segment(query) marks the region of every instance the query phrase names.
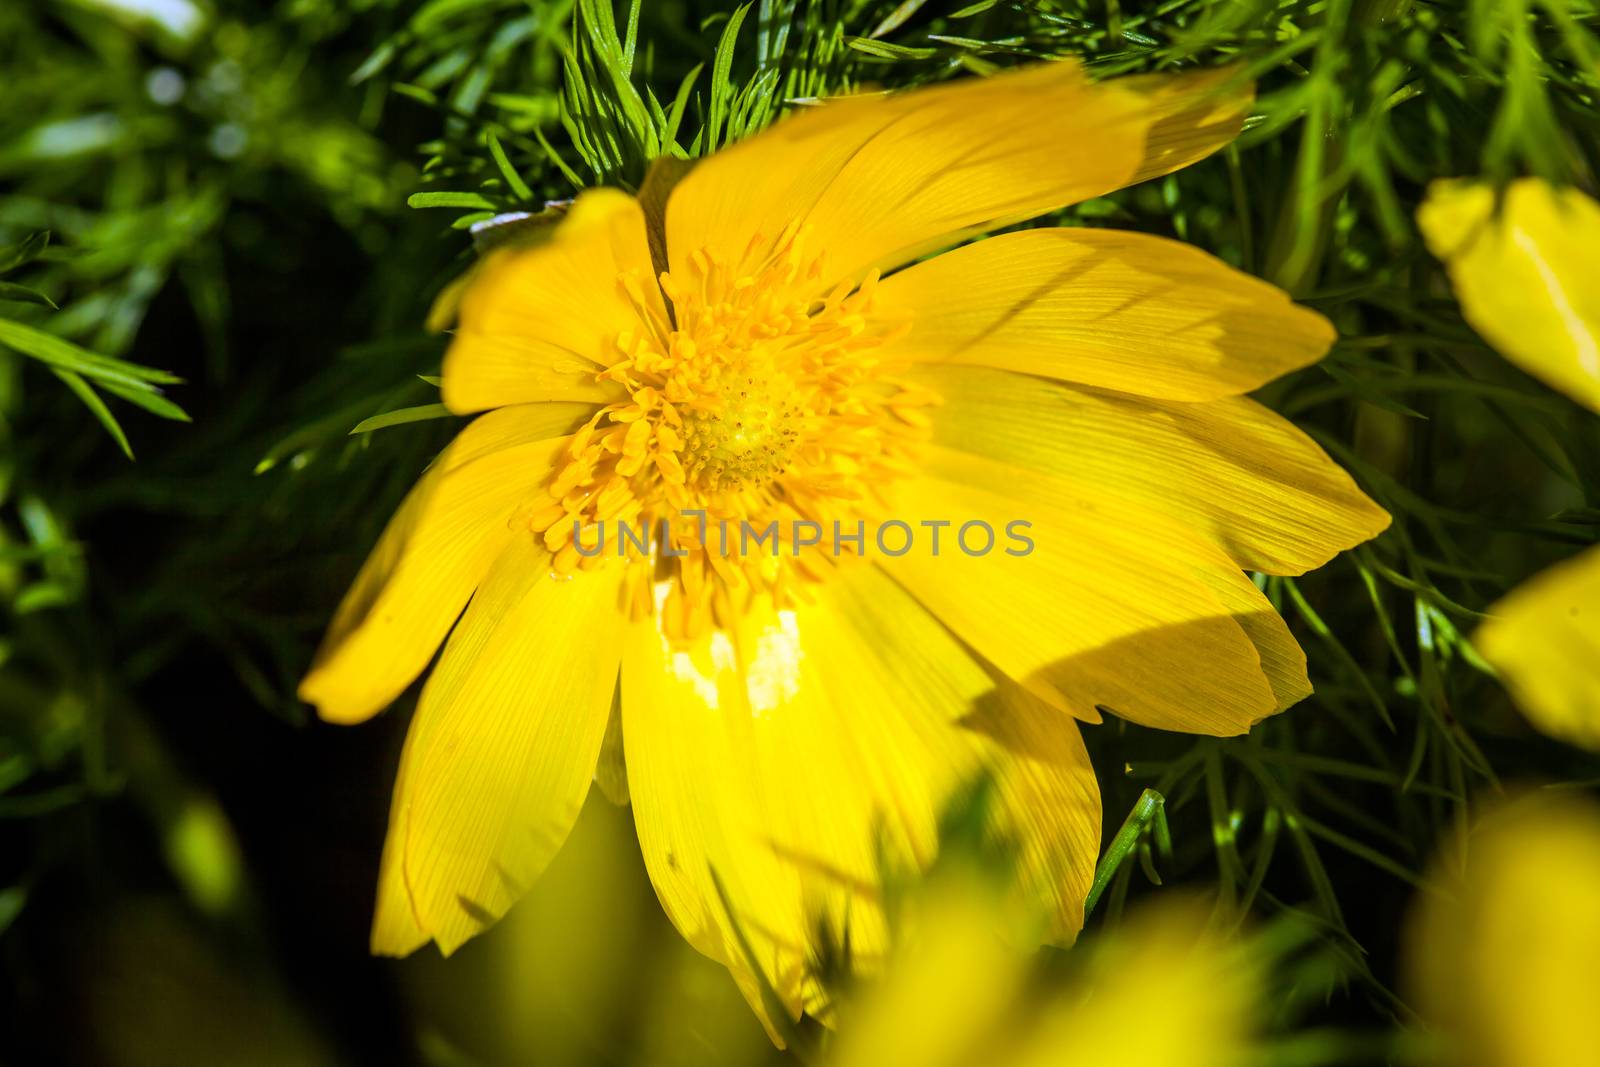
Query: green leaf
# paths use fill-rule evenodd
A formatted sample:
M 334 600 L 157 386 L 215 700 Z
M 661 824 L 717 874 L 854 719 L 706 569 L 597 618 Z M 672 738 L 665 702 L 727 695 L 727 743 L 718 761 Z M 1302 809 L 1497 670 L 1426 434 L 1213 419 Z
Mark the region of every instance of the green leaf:
M 183 380 L 167 372 L 94 353 L 54 335 L 12 320 L 0 319 L 0 344 L 58 368 L 74 372 L 105 382 L 115 381 L 132 388 L 153 391 L 152 383 L 177 384 Z
M 54 310 L 58 310 L 58 306 L 45 294 L 33 288 L 19 284 L 0 281 L 0 300 L 6 300 L 34 304 L 48 307 Z
M 584 184 L 576 173 L 550 144 L 541 130 L 536 127 L 533 134 L 548 158 L 576 190 L 584 188 Z
M 667 119 L 662 131 L 661 138 L 664 146 L 676 147 L 677 134 L 694 84 L 704 67 L 704 62 L 694 66 L 681 82 L 667 115 Z
M 130 461 L 134 457 L 132 449 L 120 425 L 99 396 L 80 375 L 72 371 L 53 368 L 53 372 L 77 395 L 108 431 Z
M 521 201 L 527 202 L 535 199 L 533 192 L 512 165 L 494 132 L 489 130 L 486 134 L 488 146 L 496 164 L 514 195 Z
M 51 237 L 51 232 L 46 230 L 37 232 L 20 242 L 0 248 L 0 274 L 6 273 L 35 260 L 48 245 Z
M 745 3 L 735 10 L 723 31 L 714 56 L 704 150 L 707 154 L 714 152 L 721 143 L 722 130 L 728 118 L 734 93 L 730 78 L 736 39 L 750 5 Z
M 370 417 L 362 421 L 349 431 L 350 435 L 362 434 L 388 427 L 450 416 L 454 414 L 441 402 L 398 409 Z
M 412 194 L 407 200 L 408 206 L 417 209 L 440 208 L 463 208 L 495 211 L 496 205 L 478 193 L 463 192 L 423 191 Z
M 396 83 L 390 87 L 393 91 L 421 103 L 430 108 L 436 108 L 440 106 L 438 95 L 425 88 L 407 83 Z
M 915 60 L 932 58 L 938 54 L 937 49 L 903 46 L 861 37 L 848 37 L 844 40 L 847 46 L 862 53 L 886 60 Z
M 1155 790 L 1147 788 L 1143 792 L 1107 849 L 1096 869 L 1093 882 L 1085 902 L 1085 915 L 1092 913 L 1102 894 L 1121 865 L 1145 839 L 1147 833 L 1152 833 L 1163 852 L 1170 852 L 1171 842 L 1165 816 L 1165 797 Z
M 883 37 L 897 29 L 912 17 L 924 4 L 926 0 L 904 0 L 867 35 L 874 39 Z
M 118 382 L 101 380 L 100 385 L 104 390 L 159 417 L 173 421 L 188 423 L 192 421 L 183 409 L 159 392 L 130 388 Z
M 379 45 L 360 65 L 350 76 L 349 81 L 351 85 L 358 85 L 379 73 L 390 64 L 398 49 L 398 45 L 396 39 L 391 39 Z
M 1326 644 L 1330 651 L 1357 682 L 1378 715 L 1392 731 L 1395 727 L 1385 701 L 1355 657 L 1347 650 L 1327 624 L 1314 609 L 1293 580 L 1285 578 L 1282 583 L 1300 616 Z
M 620 67 L 622 74 L 627 77 L 631 77 L 637 48 L 639 23 L 642 4 L 642 0 L 632 0 L 629 13 L 626 39 L 622 51 L 623 61 Z

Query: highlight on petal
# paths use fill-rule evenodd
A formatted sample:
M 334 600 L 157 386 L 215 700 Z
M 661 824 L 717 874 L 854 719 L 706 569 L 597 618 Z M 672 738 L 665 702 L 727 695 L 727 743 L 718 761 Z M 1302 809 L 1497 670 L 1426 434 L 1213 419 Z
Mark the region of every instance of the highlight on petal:
M 1303 655 L 1266 599 L 1227 555 L 1180 524 L 1103 492 L 964 453 L 930 446 L 922 474 L 904 484 L 894 496 L 896 513 L 918 523 L 946 522 L 943 545 L 935 556 L 930 537 L 917 549 L 880 563 L 948 627 L 1012 679 L 1055 708 L 1094 723 L 1103 709 L 1146 726 L 1223 736 L 1236 735 L 1308 693 Z M 961 547 L 967 523 L 985 524 L 1007 539 L 1005 549 L 974 555 Z
M 983 367 L 927 364 L 913 368 L 905 377 L 942 397 L 932 419 L 933 440 L 939 444 L 1106 491 L 1178 520 L 1225 551 L 1243 570 L 1294 576 L 1320 566 L 1338 553 L 1370 539 L 1387 527 L 1390 519 L 1318 445 L 1288 421 L 1250 398 L 1232 397 L 1201 405 L 1142 398 Z
M 479 581 L 514 532 L 511 522 L 517 510 L 533 499 L 551 473 L 570 432 L 593 410 L 582 404 L 545 404 L 513 407 L 485 415 L 467 426 L 427 471 L 389 523 L 337 611 L 310 671 L 302 682 L 298 694 L 330 722 L 351 723 L 363 721 L 391 702 L 427 664 Z
M 641 206 L 633 197 L 614 189 L 593 189 L 580 194 L 564 219 L 536 243 L 508 245 L 485 255 L 459 293 L 459 323 L 442 367 L 442 400 L 453 412 L 466 413 L 504 405 L 543 401 L 609 401 L 621 394 L 615 383 L 596 381 L 595 375 L 615 354 L 618 335 L 639 329 L 642 316 L 666 317 L 654 276 Z
M 1492 186 L 1459 180 L 1434 182 L 1417 218 L 1430 251 L 1445 263 L 1465 318 L 1488 342 L 1519 367 L 1595 411 L 1600 411 L 1600 288 L 1595 281 L 1600 272 L 1600 205 L 1576 189 L 1558 189 L 1537 178 L 1513 181 L 1498 204 Z
M 1546 790 L 1503 804 L 1484 815 L 1462 847 L 1444 854 L 1435 865 L 1435 891 L 1417 897 L 1402 955 L 1411 1002 L 1446 1043 L 1438 1062 L 1460 1067 L 1559 1067 L 1600 1061 L 1600 1015 L 1593 1010 L 1594 966 L 1600 955 L 1600 813 L 1592 801 L 1572 793 Z
M 1520 708 L 1534 726 L 1553 737 L 1600 752 L 1600 548 L 1591 548 L 1525 581 L 1491 608 L 1472 640 L 1477 650 L 1495 667 Z
M 875 295 L 882 315 L 908 323 L 908 330 L 885 348 L 884 359 L 990 366 L 1160 399 L 1198 401 L 1237 395 L 1321 359 L 1336 338 L 1332 326 L 1320 314 L 1293 303 L 1284 292 L 1189 245 L 1145 234 L 1081 228 L 1043 228 L 1004 234 L 947 252 L 883 280 Z
M 759 262 L 789 228 L 798 227 L 806 247 L 827 254 L 815 286 L 820 293 L 842 280 L 858 281 L 870 267 L 889 269 L 970 234 L 1039 215 L 1187 164 L 1219 148 L 1237 133 L 1250 101 L 1249 89 L 1229 71 L 1091 82 L 1077 62 L 1065 61 L 898 94 L 849 97 L 792 117 L 703 161 L 672 191 L 666 218 L 667 248 L 675 274 L 703 249 L 730 262 Z
M 1094 778 L 1071 722 L 1019 721 L 1035 704 L 994 698 L 995 683 L 985 669 L 919 606 L 869 565 L 847 566 L 817 589 L 817 601 L 788 611 L 754 613 L 731 634 L 716 632 L 684 648 L 666 640 L 653 622 L 635 623 L 623 661 L 623 733 L 631 798 L 647 868 L 668 916 L 693 945 L 731 968 L 754 1007 L 765 1015 L 756 972 L 780 995 L 786 1011 L 819 1010 L 820 989 L 808 973 L 820 927 L 844 934 L 859 965 L 870 966 L 883 952 L 885 931 L 878 893 L 884 863 L 923 869 L 935 858 L 937 817 L 952 792 L 986 770 L 995 774 L 1002 830 L 1021 844 L 1033 898 L 1054 911 L 1059 936 L 1069 937 L 1078 927 L 1098 845 L 1099 803 Z M 958 722 L 977 702 L 981 709 L 970 725 Z
M 613 622 L 620 609 L 622 566 L 566 578 L 552 576 L 550 554 L 534 538 L 516 537 L 506 544 L 456 629 L 423 692 L 410 728 L 393 797 L 372 938 L 374 952 L 401 956 L 429 937 L 447 954 L 503 915 L 542 871 L 565 840 L 590 788 L 616 684 L 623 633 Z

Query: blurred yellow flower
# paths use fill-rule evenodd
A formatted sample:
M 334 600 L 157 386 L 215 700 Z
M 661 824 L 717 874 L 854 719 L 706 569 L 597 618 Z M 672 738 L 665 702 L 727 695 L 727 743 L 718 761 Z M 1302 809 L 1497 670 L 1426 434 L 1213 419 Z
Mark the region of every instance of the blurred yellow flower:
M 1417 218 L 1431 251 L 1446 263 L 1465 317 L 1499 351 L 1523 369 L 1598 412 L 1600 406 L 1600 205 L 1576 189 L 1557 189 L 1537 178 L 1512 182 L 1498 205 L 1492 185 L 1462 181 L 1435 182 Z M 1600 550 L 1593 550 L 1538 575 L 1493 606 L 1473 642 L 1499 672 L 1519 705 L 1535 726 L 1561 740 L 1600 750 Z
M 838 1040 L 827 1062 L 833 1067 L 1167 1067 L 1227 1067 L 1249 1061 L 1261 986 L 1257 966 L 1246 947 L 1227 945 L 1204 929 L 1207 909 L 1189 900 L 1149 905 L 1097 945 L 1077 982 L 1052 990 L 1034 987 L 1034 960 L 1014 948 L 997 921 L 995 901 L 965 887 L 945 886 L 932 893 L 917 911 L 915 932 L 890 961 L 884 978 L 841 1018 Z
M 1430 251 L 1445 263 L 1466 319 L 1493 346 L 1519 367 L 1591 408 L 1600 412 L 1600 204 L 1576 189 L 1557 189 L 1540 179 L 1528 178 L 1511 183 L 1499 204 L 1492 185 L 1457 180 L 1434 182 L 1417 217 Z
M 1600 813 L 1590 801 L 1546 792 L 1502 807 L 1484 817 L 1461 850 L 1445 856 L 1436 874 L 1443 893 L 1420 898 L 1408 933 L 1406 963 L 1414 1004 L 1445 1041 L 1438 1060 L 1453 1067 L 1564 1067 L 1600 1063 L 1600 1013 L 1595 1012 L 1595 974 L 1600 955 Z
M 1490 618 L 1480 626 L 1472 640 L 1479 651 L 1499 672 L 1518 705 L 1534 726 L 1556 738 L 1593 750 L 1600 750 L 1600 549 L 1590 549 L 1533 577 L 1489 609 Z
M 490 253 L 460 292 L 458 328 L 443 367 L 443 401 L 457 413 L 491 410 L 464 429 L 406 500 L 346 598 L 301 692 L 328 721 L 358 723 L 392 702 L 450 637 L 420 699 L 396 785 L 373 934 L 375 951 L 406 954 L 431 938 L 447 953 L 503 914 L 559 848 L 593 779 L 626 783 L 647 868 L 667 914 L 693 945 L 729 966 L 754 1005 L 763 978 L 795 1015 L 818 995 L 806 957 L 819 923 L 848 928 L 858 959 L 881 956 L 885 936 L 875 888 L 883 864 L 924 867 L 936 851 L 936 815 L 951 789 L 985 768 L 998 780 L 997 822 L 1023 847 L 1024 894 L 1049 904 L 1051 939 L 1075 935 L 1100 838 L 1098 790 L 1072 717 L 1098 723 L 1104 708 L 1141 724 L 1233 735 L 1309 693 L 1301 649 L 1244 569 L 1296 575 L 1378 532 L 1389 520 L 1305 434 L 1242 394 L 1323 354 L 1335 335 L 1325 319 L 1196 249 L 1148 235 L 1055 227 L 1006 233 L 906 266 L 973 235 L 1180 168 L 1235 136 L 1250 102 L 1227 71 L 1092 84 L 1076 64 L 1060 63 L 908 93 L 854 97 L 808 111 L 698 164 L 669 189 L 658 166 L 638 199 L 610 188 L 584 192 L 544 241 Z

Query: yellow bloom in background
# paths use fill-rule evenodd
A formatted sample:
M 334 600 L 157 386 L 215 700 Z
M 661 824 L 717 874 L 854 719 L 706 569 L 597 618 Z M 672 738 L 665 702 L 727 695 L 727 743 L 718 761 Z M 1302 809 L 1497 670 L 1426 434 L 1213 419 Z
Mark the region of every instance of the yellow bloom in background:
M 1012 948 L 994 899 L 965 885 L 944 885 L 931 892 L 917 909 L 914 931 L 889 962 L 884 978 L 844 1014 L 836 1044 L 827 1060 L 831 1067 L 1126 1067 L 1226 1067 L 1251 1062 L 1261 985 L 1257 962 L 1241 944 L 1228 945 L 1206 930 L 1207 909 L 1190 900 L 1147 905 L 1094 947 L 1083 973 L 1072 984 L 1052 990 L 1033 988 L 1034 960 Z
M 1489 609 L 1490 618 L 1479 627 L 1473 639 L 1475 647 L 1497 669 L 1521 710 L 1536 727 L 1554 737 L 1593 750 L 1600 750 L 1600 549 L 1590 549 L 1533 577 Z
M 1519 367 L 1596 411 L 1600 411 L 1600 205 L 1577 189 L 1558 189 L 1539 179 L 1527 178 L 1511 183 L 1498 205 L 1493 185 L 1458 180 L 1434 182 L 1417 217 L 1430 251 L 1445 263 L 1466 319 L 1494 347 Z
M 1498 206 L 1491 185 L 1461 181 L 1435 182 L 1417 218 L 1431 251 L 1446 263 L 1464 314 L 1471 325 L 1512 362 L 1586 406 L 1600 412 L 1600 205 L 1575 189 L 1558 189 L 1531 177 L 1510 184 Z M 1491 619 L 1478 629 L 1473 643 L 1499 672 L 1518 704 L 1536 728 L 1574 744 L 1600 750 L 1600 550 L 1593 550 L 1539 574 L 1489 609 Z
M 1016 1067 L 1090 1067 L 1112 1063 L 1122 1067 L 1227 1067 L 1260 1061 L 1251 1055 L 1262 991 L 1258 965 L 1245 946 L 1226 944 L 1204 926 L 1208 909 L 1198 904 L 1167 903 L 1146 906 L 1095 951 L 1082 998 L 1048 1006 L 1030 1038 L 1022 1042 L 1013 1062 Z
M 1600 1014 L 1595 1011 L 1596 962 L 1600 960 L 1600 812 L 1591 801 L 1546 792 L 1497 809 L 1484 817 L 1461 850 L 1446 856 L 1437 874 L 1441 892 L 1420 898 L 1408 933 L 1406 963 L 1414 1004 L 1446 1042 L 1438 1061 L 1456 1067 L 1573 1067 L 1600 1062 Z
M 656 171 L 639 199 L 608 188 L 585 192 L 543 242 L 491 253 L 460 293 L 458 329 L 443 366 L 443 401 L 457 413 L 484 411 L 424 474 L 358 576 L 301 691 L 330 722 L 359 723 L 393 701 L 449 639 L 422 693 L 397 779 L 372 941 L 377 952 L 405 954 L 432 938 L 447 953 L 504 913 L 560 847 L 594 778 L 625 780 L 646 865 L 666 913 L 696 948 L 727 964 L 758 1005 L 758 969 L 793 1015 L 819 994 L 805 967 L 819 922 L 843 930 L 864 962 L 884 951 L 876 881 L 883 864 L 925 867 L 936 849 L 936 816 L 951 789 L 985 769 L 996 777 L 1000 829 L 1022 844 L 1025 896 L 1047 903 L 1056 941 L 1076 934 L 1099 843 L 1099 792 L 1073 720 L 1100 722 L 1102 709 L 1150 726 L 1233 735 L 1309 693 L 1302 650 L 1244 570 L 1297 575 L 1381 530 L 1389 520 L 1305 434 L 1242 394 L 1321 357 L 1334 337 L 1329 323 L 1275 289 L 1185 245 L 1147 235 L 1050 227 L 990 238 L 906 267 L 932 250 L 1192 163 L 1234 137 L 1250 102 L 1224 72 L 1091 83 L 1076 64 L 1061 63 L 899 95 L 852 97 L 799 115 L 700 163 L 667 192 Z M 912 528 L 913 551 L 809 543 L 797 524 L 882 531 L 898 520 Z M 1025 521 L 1032 553 L 966 552 L 957 528 L 971 521 L 1004 534 Z M 722 542 L 718 520 L 778 531 L 779 553 Z M 618 552 L 618 527 L 672 522 L 668 541 Z

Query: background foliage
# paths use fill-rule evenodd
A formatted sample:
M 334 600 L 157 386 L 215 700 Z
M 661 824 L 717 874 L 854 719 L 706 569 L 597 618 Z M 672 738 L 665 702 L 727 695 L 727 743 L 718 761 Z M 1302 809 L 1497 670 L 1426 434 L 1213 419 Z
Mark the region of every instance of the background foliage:
M 1595 189 L 1600 149 L 1600 16 L 1591 0 L 760 0 L 744 6 L 664 0 L 613 10 L 609 0 L 214 0 L 23 0 L 0 6 L 0 993 L 0 1061 L 488 1064 L 537 1052 L 547 1062 L 746 1062 L 773 1055 L 722 973 L 677 943 L 643 879 L 626 813 L 592 802 L 569 849 L 516 919 L 451 960 L 373 961 L 364 952 L 370 899 L 405 706 L 360 733 L 311 724 L 292 694 L 321 626 L 403 490 L 455 427 L 435 404 L 441 340 L 423 329 L 428 302 L 472 255 L 471 225 L 603 183 L 636 188 L 651 157 L 710 152 L 819 97 L 862 87 L 912 85 L 1048 57 L 1082 55 L 1102 74 L 1240 61 L 1260 83 L 1257 111 L 1237 145 L 1195 168 L 1067 211 L 1068 221 L 1179 236 L 1280 284 L 1336 321 L 1342 337 L 1329 360 L 1268 388 L 1263 398 L 1313 433 L 1396 517 L 1392 531 L 1308 578 L 1265 585 L 1310 651 L 1317 696 L 1241 740 L 1194 740 L 1115 723 L 1088 732 L 1115 840 L 1088 937 L 1117 922 L 1124 901 L 1158 878 L 1211 890 L 1228 923 L 1252 913 L 1282 972 L 1274 1063 L 1382 1062 L 1408 1056 L 1410 1009 L 1393 990 L 1395 936 L 1433 848 L 1508 780 L 1594 783 L 1600 763 L 1531 733 L 1467 641 L 1482 608 L 1529 573 L 1600 538 L 1600 424 L 1500 360 L 1462 321 L 1440 267 L 1421 246 L 1412 216 L 1430 178 L 1534 174 Z

